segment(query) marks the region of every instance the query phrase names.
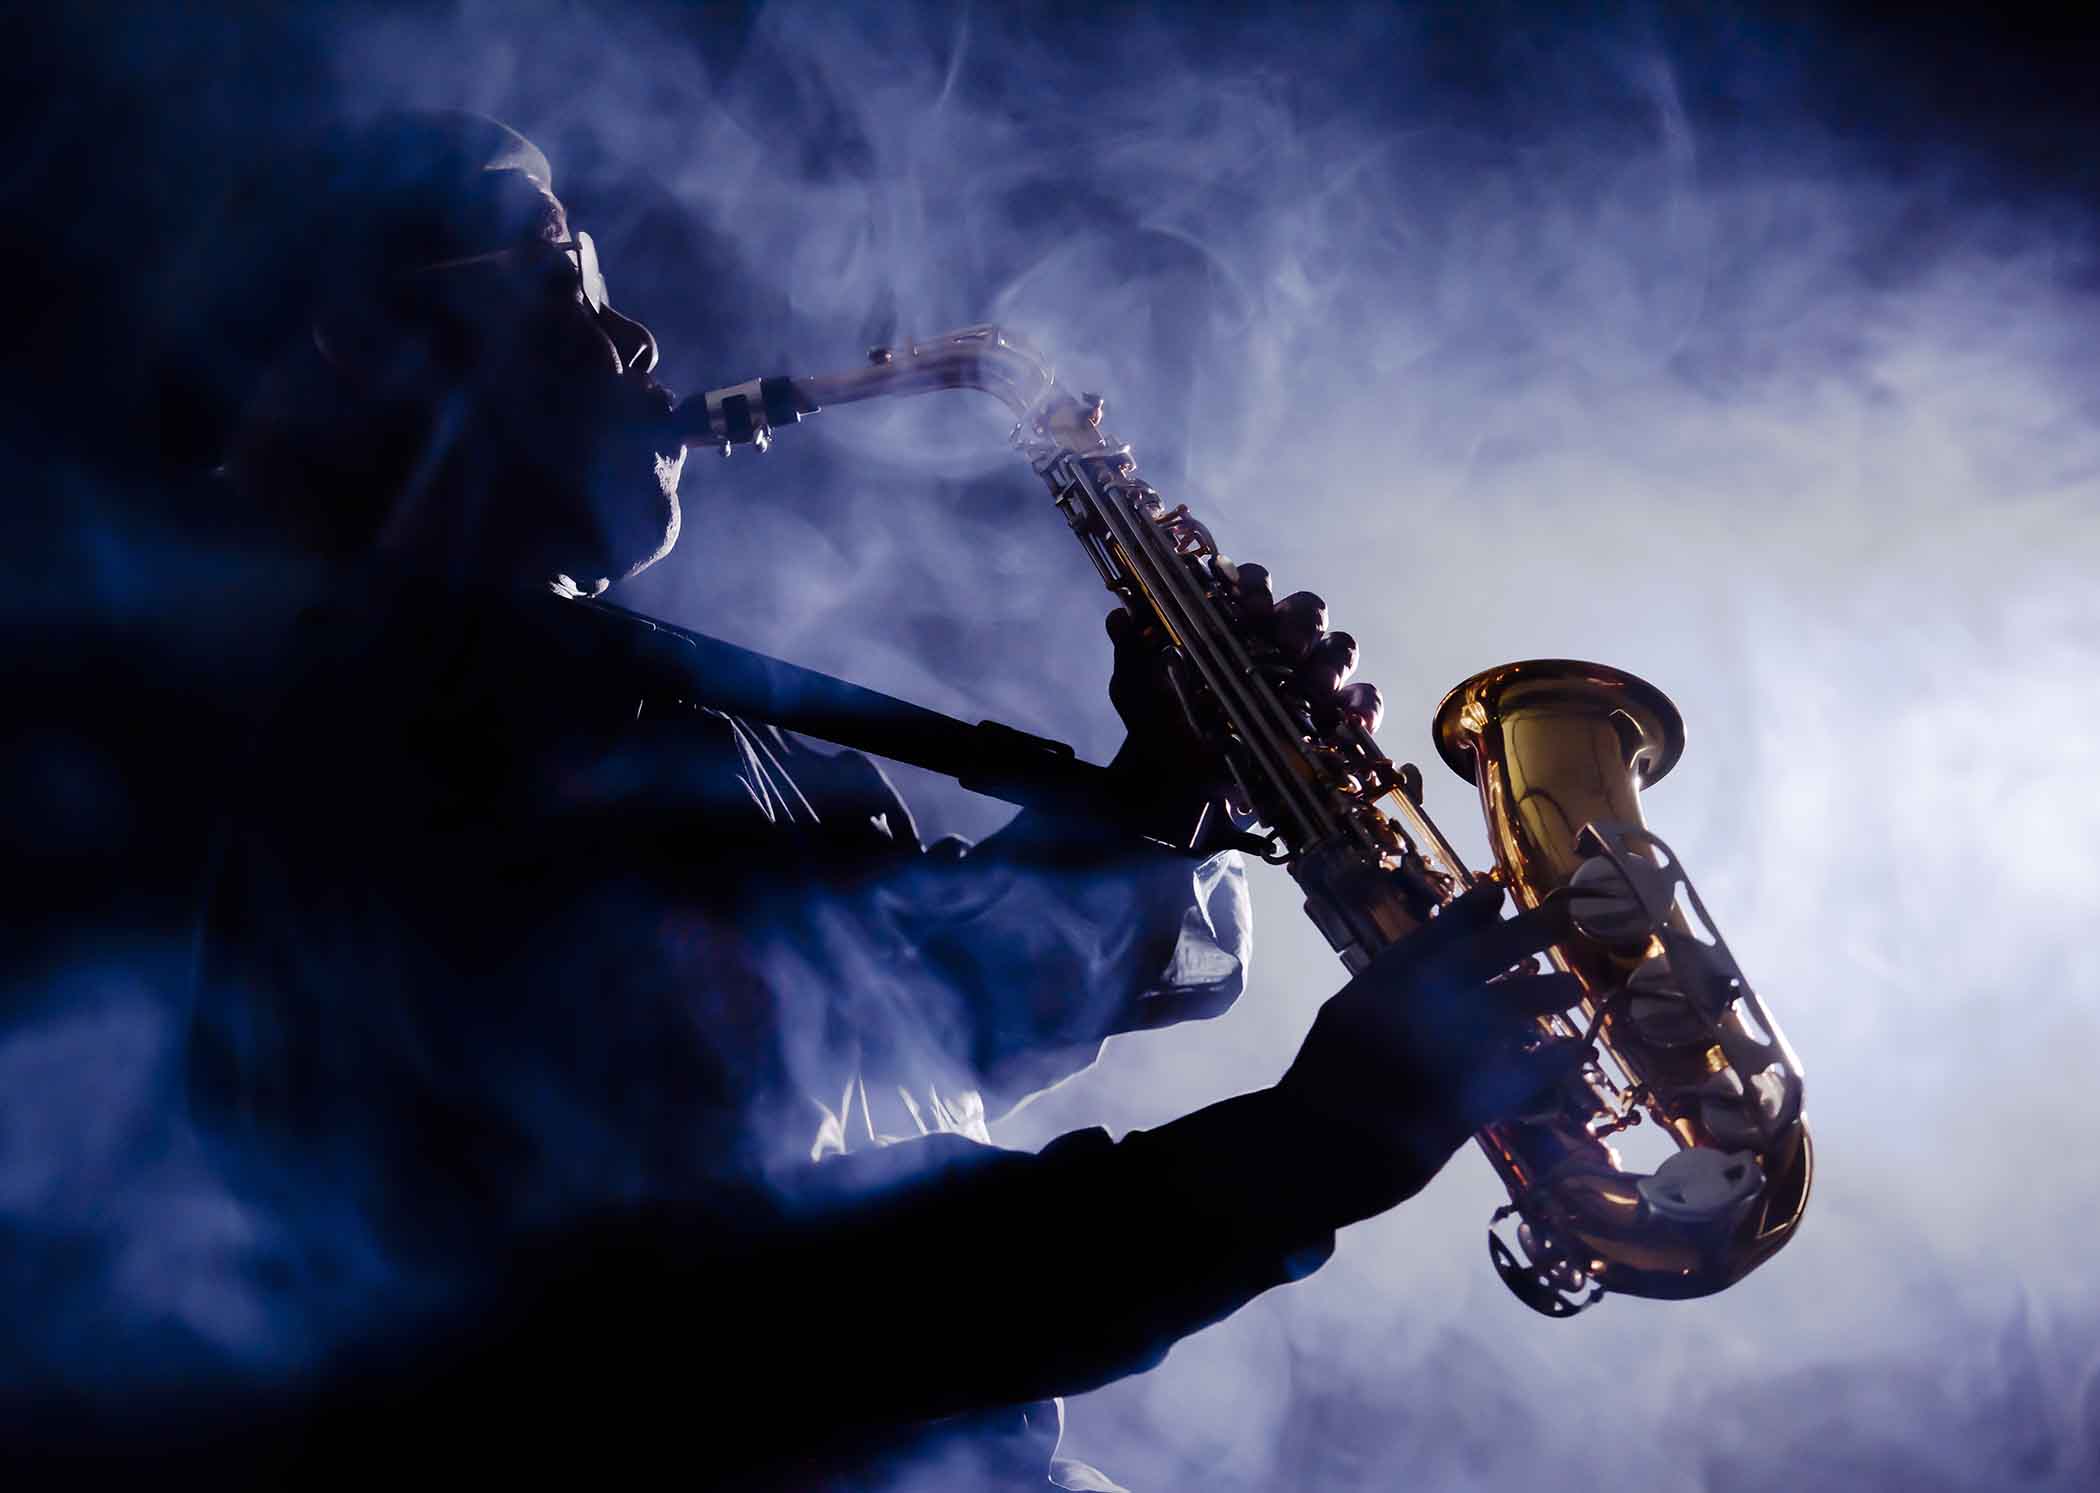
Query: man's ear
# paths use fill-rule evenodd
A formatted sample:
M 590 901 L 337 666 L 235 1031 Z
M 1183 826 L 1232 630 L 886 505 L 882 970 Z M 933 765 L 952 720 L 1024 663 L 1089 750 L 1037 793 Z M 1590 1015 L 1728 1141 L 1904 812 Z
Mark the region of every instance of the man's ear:
M 419 448 L 412 425 L 395 426 L 379 416 L 314 340 L 295 340 L 259 375 L 221 451 L 217 474 L 255 524 L 308 554 L 338 560 L 363 551 L 384 521 L 402 472 L 411 468 Z
M 413 324 L 367 296 L 339 296 L 313 317 L 308 328 L 312 345 L 323 361 L 362 398 L 388 404 L 426 401 L 438 393 L 445 366 L 434 330 Z

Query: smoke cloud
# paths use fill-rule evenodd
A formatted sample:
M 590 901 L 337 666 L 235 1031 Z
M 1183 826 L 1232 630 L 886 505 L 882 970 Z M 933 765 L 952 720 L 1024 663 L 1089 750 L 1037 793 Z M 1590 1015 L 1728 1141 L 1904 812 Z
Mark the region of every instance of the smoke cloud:
M 1480 1235 L 1500 1187 L 1465 1154 L 1415 1203 L 1348 1232 L 1329 1266 L 1177 1348 L 1160 1369 L 1072 1402 L 1065 1445 L 1134 1488 L 1860 1487 L 2069 1489 L 2100 1478 L 2100 1306 L 2083 1245 L 2100 1200 L 2085 1060 L 2100 1038 L 2090 847 L 2099 842 L 2100 412 L 2090 219 L 2046 190 L 1906 125 L 1898 87 L 1865 132 L 1825 84 L 1856 77 L 1844 41 L 1709 7 L 1696 22 L 1614 10 L 1579 23 L 1430 7 L 1097 16 L 930 3 L 859 8 L 771 3 L 732 24 L 473 0 L 434 12 L 314 15 L 286 43 L 324 57 L 322 102 L 353 111 L 423 104 L 490 111 L 544 147 L 574 222 L 595 235 L 616 302 L 655 328 L 674 389 L 851 366 L 870 343 L 997 319 L 1044 347 L 1069 385 L 1100 390 L 1151 481 L 1204 517 L 1229 552 L 1323 595 L 1388 700 L 1387 749 L 1425 761 L 1431 813 L 1473 860 L 1486 856 L 1469 791 L 1435 764 L 1424 727 L 1441 692 L 1478 668 L 1530 655 L 1593 658 L 1633 670 L 1675 697 L 1691 729 L 1684 761 L 1646 803 L 1804 1060 L 1821 1176 L 1799 1239 L 1739 1287 L 1697 1304 L 1611 1301 L 1570 1324 L 1535 1319 L 1493 1279 Z M 924 702 L 1113 752 L 1103 593 L 1005 438 L 992 402 L 958 394 L 825 412 L 763 457 L 692 455 L 679 551 L 623 590 L 627 604 Z M 1275 1078 L 1340 972 L 1279 870 L 1254 868 L 1258 950 L 1249 994 L 1213 1024 L 1117 1040 L 1101 1064 L 993 1130 L 1027 1147 L 1083 1123 L 1142 1128 Z M 150 1031 L 113 1016 L 34 1026 L 0 1051 L 7 1212 L 48 1216 L 53 1146 L 128 1155 L 121 1120 L 159 1092 Z M 172 1211 L 197 1240 L 256 1227 L 176 1183 L 139 1189 L 88 1167 L 128 1200 L 110 1226 L 129 1239 Z M 994 827 L 998 808 L 903 773 L 926 835 Z M 81 1043 L 122 1101 L 105 1110 L 46 1078 Z M 196 1296 L 176 1313 L 200 1332 L 240 1340 L 243 1304 Z M 159 1302 L 161 1265 L 112 1266 L 125 1300 Z

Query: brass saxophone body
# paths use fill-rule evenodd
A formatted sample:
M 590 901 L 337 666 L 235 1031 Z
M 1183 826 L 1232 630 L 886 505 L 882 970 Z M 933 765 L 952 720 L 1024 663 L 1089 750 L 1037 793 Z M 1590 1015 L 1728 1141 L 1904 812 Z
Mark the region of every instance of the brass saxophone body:
M 1434 716 L 1439 755 L 1478 789 L 1496 866 L 1471 873 L 1422 809 L 1420 773 L 1385 756 L 1358 718 L 1318 721 L 1286 690 L 1234 600 L 1233 567 L 1202 523 L 1142 480 L 1129 450 L 1101 431 L 1102 400 L 1063 391 L 1040 355 L 997 326 L 982 325 L 871 353 L 868 366 L 831 376 L 759 379 L 686 402 L 673 417 L 688 442 L 767 447 L 774 430 L 831 404 L 943 389 L 974 389 L 997 396 L 1015 418 L 1012 437 L 1109 589 L 1162 639 L 1164 675 L 1190 718 L 1230 767 L 1236 798 L 1304 892 L 1306 911 L 1352 972 L 1415 931 L 1468 886 L 1491 877 L 1526 908 L 1549 908 L 1566 930 L 1548 956 L 1581 983 L 1580 1030 L 1566 1017 L 1542 1018 L 1540 1035 L 1584 1038 L 1591 1057 L 1547 1111 L 1482 1129 L 1475 1138 L 1510 1192 L 1488 1231 L 1492 1263 L 1520 1299 L 1547 1315 L 1570 1316 L 1609 1291 L 1670 1300 L 1710 1294 L 1738 1280 L 1790 1239 L 1804 1211 L 1813 1167 L 1798 1060 L 1719 936 L 1675 854 L 1644 825 L 1638 791 L 1670 771 L 1684 746 L 1682 719 L 1664 694 L 1607 665 L 1535 659 L 1483 671 L 1450 690 Z M 1626 1170 L 1609 1137 L 1645 1119 L 1678 1147 L 1651 1175 Z

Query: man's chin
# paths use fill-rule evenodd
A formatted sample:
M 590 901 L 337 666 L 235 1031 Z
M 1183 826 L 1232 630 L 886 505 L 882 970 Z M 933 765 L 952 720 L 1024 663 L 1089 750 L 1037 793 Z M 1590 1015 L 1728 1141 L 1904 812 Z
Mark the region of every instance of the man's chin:
M 607 546 L 603 563 L 583 567 L 589 578 L 578 576 L 573 584 L 585 595 L 598 595 L 613 585 L 632 579 L 671 553 L 678 540 L 682 524 L 682 511 L 677 492 L 678 477 L 683 458 L 671 461 L 658 457 L 659 496 L 658 505 L 648 521 Z
M 540 460 L 512 459 L 491 483 L 507 494 L 499 516 L 521 535 L 537 531 L 540 578 L 567 577 L 576 592 L 590 596 L 639 574 L 669 553 L 677 541 L 682 520 L 678 489 L 684 463 L 684 451 L 667 456 L 625 431 L 626 439 L 605 440 L 586 452 L 549 443 L 538 448 Z
M 678 485 L 685 455 L 682 449 L 674 459 L 659 455 L 656 459 L 656 473 L 662 502 L 660 527 L 652 524 L 653 542 L 643 556 L 618 578 L 623 581 L 634 577 L 668 555 L 677 543 L 682 528 L 682 510 L 678 493 Z

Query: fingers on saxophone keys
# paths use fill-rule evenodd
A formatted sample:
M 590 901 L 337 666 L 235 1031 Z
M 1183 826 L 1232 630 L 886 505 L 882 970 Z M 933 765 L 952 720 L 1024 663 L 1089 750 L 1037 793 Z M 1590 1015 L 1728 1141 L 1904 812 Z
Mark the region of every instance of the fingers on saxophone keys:
M 1536 1058 L 1559 1070 L 1579 1063 L 1587 1048 L 1579 1040 L 1549 1035 L 1539 1019 L 1572 1008 L 1581 998 L 1582 988 L 1571 974 L 1517 976 L 1480 987 L 1442 982 L 1435 988 L 1452 996 L 1450 1004 L 1418 1007 L 1413 1025 L 1425 1042 L 1448 1058 L 1472 1065 L 1515 1064 Z
M 1384 987 L 1404 983 L 1417 972 L 1442 971 L 1465 945 L 1502 923 L 1498 913 L 1507 895 L 1498 883 L 1482 882 L 1447 905 L 1425 927 L 1379 952 L 1359 979 Z
M 1551 973 L 1514 975 L 1494 981 L 1485 987 L 1500 1015 L 1513 1023 L 1531 1024 L 1538 1017 L 1566 1012 L 1581 1002 L 1584 992 L 1580 981 L 1571 974 L 1556 971 Z
M 1558 1110 L 1561 1087 L 1580 1071 L 1589 1053 L 1583 1044 L 1571 1039 L 1545 1040 L 1536 1046 L 1510 1047 L 1490 1055 L 1469 1073 L 1461 1088 L 1460 1106 L 1470 1128 L 1506 1119 L 1543 1118 Z
M 1498 882 L 1484 879 L 1469 888 L 1442 909 L 1432 926 L 1446 928 L 1446 936 L 1456 938 L 1468 930 L 1489 927 L 1500 921 L 1500 911 L 1507 899 L 1507 893 Z
M 1529 909 L 1508 919 L 1494 918 L 1476 924 L 1468 935 L 1455 941 L 1437 958 L 1437 972 L 1466 984 L 1493 979 L 1549 947 L 1559 935 L 1559 924 L 1552 915 Z M 1550 998 L 1564 988 L 1554 984 L 1529 987 Z M 1560 976 L 1517 976 L 1500 983 L 1511 984 L 1521 980 L 1558 980 Z M 1552 1009 L 1563 1009 L 1581 995 L 1578 986 L 1571 999 Z M 1449 911 L 1432 922 L 1442 922 Z
M 1420 931 L 1379 953 L 1365 974 L 1380 983 L 1409 980 L 1449 990 L 1472 989 L 1507 972 L 1529 956 L 1549 947 L 1557 935 L 1558 923 L 1534 910 L 1504 920 L 1499 914 L 1507 895 L 1497 883 L 1481 882 L 1450 903 Z M 1565 986 L 1552 984 L 1522 987 L 1549 1001 L 1566 992 Z M 1512 976 L 1504 985 L 1522 979 L 1559 980 L 1559 976 Z M 1579 987 L 1564 1004 L 1551 1009 L 1562 1009 L 1580 997 Z

